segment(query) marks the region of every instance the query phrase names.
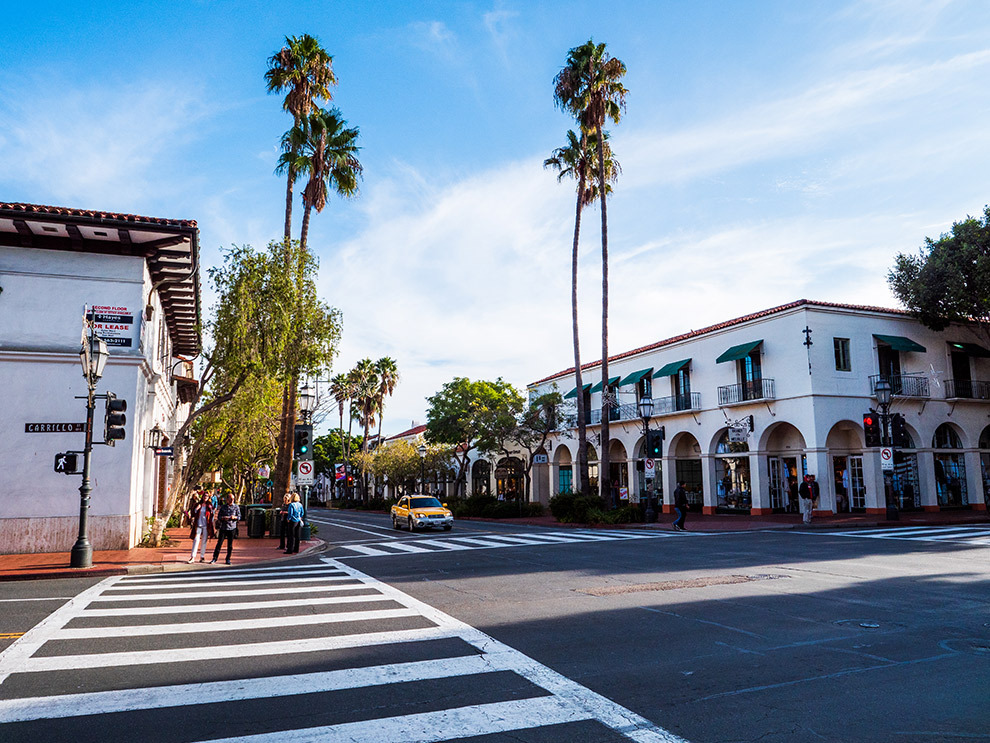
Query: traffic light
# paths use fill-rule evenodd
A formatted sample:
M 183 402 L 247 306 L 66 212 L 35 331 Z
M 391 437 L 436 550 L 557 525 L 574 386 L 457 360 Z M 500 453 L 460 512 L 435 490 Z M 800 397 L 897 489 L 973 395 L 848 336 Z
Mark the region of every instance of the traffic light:
M 298 460 L 313 460 L 313 455 L 312 447 L 313 429 L 312 425 L 304 424 L 296 425 L 294 433 L 294 457 Z
M 893 448 L 910 448 L 912 444 L 911 440 L 906 428 L 906 423 L 903 414 L 896 413 L 892 415 L 890 419 L 892 444 Z
M 881 447 L 881 436 L 879 419 L 879 415 L 872 411 L 863 415 L 863 424 L 865 435 L 866 447 Z
M 126 400 L 116 398 L 113 393 L 108 392 L 106 397 L 104 443 L 113 447 L 116 441 L 125 439 L 126 435 L 124 428 L 126 421 L 126 415 L 127 405 Z
M 662 450 L 663 432 L 660 430 L 653 430 L 648 431 L 646 443 L 647 455 L 649 458 L 656 459 L 662 457 Z

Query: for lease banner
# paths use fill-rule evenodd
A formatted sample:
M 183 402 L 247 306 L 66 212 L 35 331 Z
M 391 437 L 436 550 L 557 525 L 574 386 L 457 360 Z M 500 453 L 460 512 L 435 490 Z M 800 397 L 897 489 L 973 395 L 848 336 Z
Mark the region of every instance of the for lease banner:
M 87 319 L 91 321 L 98 335 L 110 346 L 131 348 L 137 345 L 139 315 L 131 308 L 114 305 L 92 305 L 87 313 Z

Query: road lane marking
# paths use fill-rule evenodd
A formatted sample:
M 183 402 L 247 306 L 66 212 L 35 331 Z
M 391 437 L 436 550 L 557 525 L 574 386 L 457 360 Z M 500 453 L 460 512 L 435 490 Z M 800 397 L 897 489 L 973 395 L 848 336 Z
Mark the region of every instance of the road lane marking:
M 26 633 L 0 633 L 0 640 L 5 639 L 16 639 L 21 637 Z
M 332 613 L 296 615 L 291 617 L 275 616 L 262 618 L 169 624 L 116 626 L 73 628 L 62 628 L 51 639 L 57 640 L 134 637 L 238 631 L 290 626 L 294 627 L 351 622 L 363 622 L 416 616 L 416 612 L 406 608 Z
M 274 592 L 272 587 L 253 589 L 241 589 L 229 591 L 219 590 L 211 590 L 188 592 L 149 594 L 138 594 L 101 596 L 93 602 L 145 601 L 167 599 L 178 599 L 235 596 L 271 596 Z M 314 593 L 354 589 L 362 587 L 360 583 L 348 583 L 343 584 L 277 588 L 277 595 L 297 593 Z
M 270 569 L 232 571 L 225 568 L 220 569 L 214 568 L 193 572 L 184 572 L 178 575 L 160 576 L 135 576 L 126 578 L 116 587 L 135 585 L 156 584 L 160 585 L 188 581 L 221 581 L 228 578 L 235 579 L 250 577 L 264 578 L 270 576 L 338 575 L 339 571 L 329 570 L 321 566 L 301 566 L 295 570 L 289 567 L 283 566 L 275 572 Z
M 256 580 L 218 580 L 214 583 L 219 586 L 255 586 L 266 583 L 277 583 L 280 587 L 286 584 L 294 584 L 330 581 L 338 581 L 349 580 L 349 578 L 338 573 L 309 577 L 293 578 L 281 576 L 270 577 L 265 576 Z M 130 584 L 114 586 L 113 590 L 127 591 L 156 590 L 167 587 L 171 589 L 180 588 L 201 588 L 201 581 L 182 583 L 140 585 Z
M 431 552 L 432 550 L 407 542 L 401 541 L 397 541 L 389 544 L 389 548 L 411 553 L 418 553 Z
M 344 596 L 301 598 L 260 602 L 219 603 L 211 604 L 193 604 L 162 606 L 111 608 L 100 609 L 86 608 L 80 616 L 84 618 L 175 614 L 192 613 L 212 613 L 216 612 L 254 610 L 274 608 L 287 608 L 383 601 L 391 599 L 375 593 Z

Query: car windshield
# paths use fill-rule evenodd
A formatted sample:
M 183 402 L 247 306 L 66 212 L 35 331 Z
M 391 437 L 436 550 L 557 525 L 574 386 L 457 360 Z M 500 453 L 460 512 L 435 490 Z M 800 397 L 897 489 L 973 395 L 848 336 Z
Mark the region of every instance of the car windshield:
M 417 497 L 411 499 L 411 508 L 438 508 L 443 507 L 438 499 L 431 497 Z

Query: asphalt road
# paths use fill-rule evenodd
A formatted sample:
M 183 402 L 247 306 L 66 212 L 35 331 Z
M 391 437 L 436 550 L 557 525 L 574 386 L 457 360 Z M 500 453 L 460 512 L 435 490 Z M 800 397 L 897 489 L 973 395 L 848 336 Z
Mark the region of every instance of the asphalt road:
M 750 741 L 990 741 L 990 528 L 974 527 L 826 532 L 767 531 L 721 534 L 553 529 L 475 522 L 459 522 L 452 533 L 397 533 L 382 515 L 315 511 L 310 515 L 333 546 L 321 556 L 268 568 L 225 568 L 156 576 L 0 584 L 0 635 L 26 633 L 0 653 L 0 741 L 17 741 L 357 741 Z

